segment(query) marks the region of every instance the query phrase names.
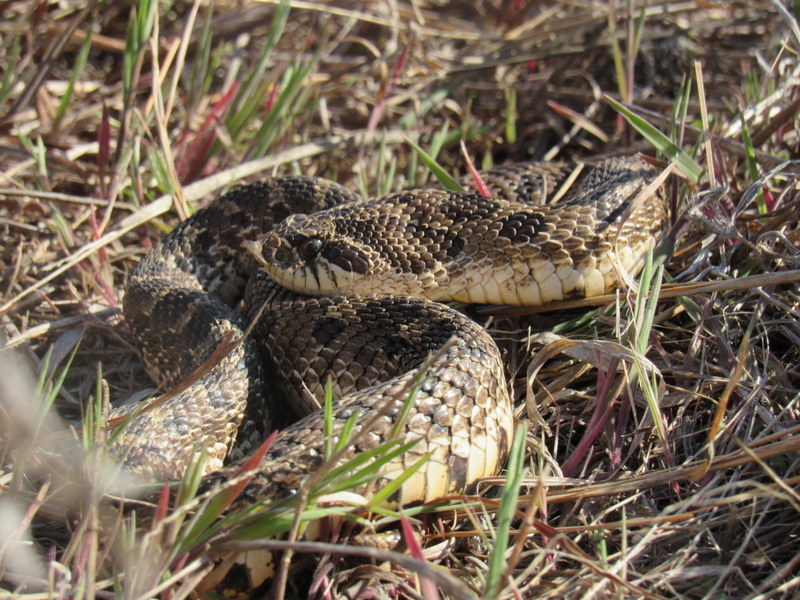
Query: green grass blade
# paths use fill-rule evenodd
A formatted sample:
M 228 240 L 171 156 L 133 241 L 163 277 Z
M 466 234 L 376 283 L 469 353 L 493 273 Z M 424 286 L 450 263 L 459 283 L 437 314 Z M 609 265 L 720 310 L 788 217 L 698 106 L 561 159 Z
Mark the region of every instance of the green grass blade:
M 259 99 L 263 96 L 262 78 L 267 70 L 267 63 L 275 47 L 282 36 L 287 22 L 292 3 L 288 0 L 281 0 L 276 9 L 271 21 L 269 32 L 265 43 L 254 66 L 246 77 L 232 104 L 232 112 L 237 112 L 244 105 L 252 105 L 258 103 L 253 101 Z
M 685 152 L 660 131 L 626 107 L 609 96 L 605 96 L 606 101 L 618 112 L 650 143 L 658 150 L 674 161 L 681 172 L 694 183 L 698 183 L 703 174 L 702 168 Z
M 365 463 L 372 461 L 375 457 L 385 453 L 390 446 L 396 446 L 401 443 L 395 439 L 376 448 L 355 454 L 352 458 L 330 470 L 322 480 L 318 487 L 322 488 L 330 483 L 338 480 L 349 472 L 354 471 L 359 468 Z
M 140 47 L 144 47 L 150 38 L 155 24 L 156 13 L 159 3 L 157 0 L 139 0 L 140 11 L 139 12 L 139 18 L 137 23 L 138 35 L 138 42 Z
M 635 346 L 635 351 L 640 352 L 646 352 L 650 329 L 647 323 L 646 294 L 649 291 L 653 275 L 653 257 L 652 252 L 648 252 L 646 256 L 646 261 L 639 278 L 639 292 L 636 297 L 634 312 L 637 332 Z
M 21 44 L 22 36 L 14 37 L 4 56 L 4 67 L 2 70 L 2 78 L 0 81 L 0 105 L 4 105 L 9 97 L 13 94 L 16 86 L 20 79 L 17 69 L 22 53 L 22 48 Z
M 382 175 L 385 173 L 386 165 L 386 155 L 387 157 L 385 139 L 384 137 L 380 142 L 377 154 L 377 158 L 378 162 L 376 171 L 378 183 L 379 187 L 382 179 Z M 370 197 L 369 192 L 363 197 Z M 381 195 L 380 188 L 377 195 Z
M 371 451 L 358 454 L 345 464 L 331 472 L 330 476 L 323 483 L 320 489 L 324 489 L 326 493 L 349 490 L 359 487 L 382 476 L 380 469 L 385 465 L 397 458 L 417 444 L 420 440 L 415 440 L 399 446 L 390 451 L 391 446 L 396 446 L 400 442 L 395 440 L 387 443 Z M 368 463 L 362 468 L 352 473 L 331 487 L 327 489 L 328 482 L 335 480 L 349 471 L 353 471 L 364 463 Z
M 176 506 L 181 506 L 192 500 L 196 495 L 203 477 L 207 460 L 207 452 L 202 451 L 194 453 L 179 486 L 175 502 Z
M 462 191 L 461 187 L 454 178 L 449 175 L 442 166 L 438 164 L 434 158 L 409 138 L 406 138 L 406 142 L 411 146 L 422 161 L 426 166 L 434 175 L 441 184 L 447 189 L 455 191 Z
M 138 54 L 138 44 L 136 36 L 135 19 L 136 21 L 136 9 L 133 7 L 126 35 L 126 41 L 123 55 L 122 78 L 124 98 L 129 98 L 133 80 L 134 66 L 136 62 Z
M 685 124 L 690 101 L 692 86 L 692 79 L 684 75 L 682 79 L 680 88 L 675 100 L 670 118 L 669 131 L 668 129 L 670 139 L 678 139 L 679 144 L 681 140 L 678 137 L 680 130 Z
M 395 478 L 384 486 L 381 490 L 374 495 L 370 501 L 371 506 L 383 504 L 389 498 L 409 479 L 430 460 L 431 454 L 425 454 L 419 460 L 403 471 L 401 475 Z
M 343 426 L 334 446 L 333 455 L 339 452 L 350 443 L 351 435 L 354 427 L 360 414 L 360 411 L 356 409 L 353 413 L 347 420 Z
M 662 444 L 668 463 L 672 460 L 668 445 L 667 435 L 658 400 L 658 382 L 655 375 L 642 364 L 640 357 L 645 356 L 649 348 L 649 338 L 652 330 L 664 273 L 664 264 L 654 265 L 653 254 L 652 250 L 647 253 L 646 262 L 639 279 L 639 288 L 634 309 L 633 348 L 633 370 L 632 381 L 637 382 L 646 400 L 647 406 L 655 427 L 657 435 Z
M 190 95 L 189 106 L 196 107 L 201 99 L 206 96 L 213 80 L 213 73 L 218 62 L 212 57 L 213 34 L 212 36 L 213 11 L 210 7 L 206 7 L 201 33 L 198 40 L 195 60 L 190 62 L 190 84 L 188 88 Z
M 516 125 L 517 113 L 517 98 L 515 88 L 505 88 L 506 112 L 505 135 L 507 144 L 515 144 L 517 137 Z
M 92 401 L 88 403 L 84 420 L 84 424 L 81 430 L 82 440 L 82 446 L 86 452 L 92 448 L 94 441 L 100 439 L 100 429 L 103 424 L 102 420 L 103 402 L 103 378 L 102 363 L 98 362 L 96 374 L 95 393 Z
M 65 362 L 64 366 L 58 376 L 53 382 L 50 390 L 44 400 L 41 410 L 40 419 L 43 420 L 47 413 L 50 412 L 68 374 L 72 364 L 80 346 L 77 342 L 72 349 L 69 356 Z
M 52 126 L 53 130 L 57 130 L 60 123 L 65 113 L 73 98 L 74 87 L 77 80 L 83 72 L 86 65 L 91 47 L 92 37 L 91 32 L 89 32 L 83 42 L 76 58 L 68 80 L 65 92 L 60 101 Z
M 449 123 L 445 122 L 443 126 L 432 135 L 428 151 L 428 154 L 435 160 L 439 155 L 446 144 L 450 130 Z
M 280 511 L 263 511 L 253 515 L 249 515 L 250 518 L 238 525 L 225 535 L 232 540 L 238 540 L 242 541 L 275 537 L 289 531 L 295 521 L 295 510 L 284 508 Z M 345 516 L 354 509 L 350 506 L 334 506 L 330 507 L 317 507 L 307 508 L 301 513 L 300 522 L 304 524 L 314 520 L 334 515 L 340 515 Z
M 643 34 L 647 18 L 646 5 L 642 5 L 637 19 L 635 23 L 634 33 L 631 46 L 631 57 L 629 57 L 632 61 L 637 56 L 640 48 L 642 36 Z
M 251 151 L 250 155 L 254 157 L 264 155 L 279 136 L 291 126 L 294 120 L 291 115 L 296 114 L 300 108 L 300 104 L 297 100 L 303 84 L 307 79 L 316 63 L 318 56 L 307 63 L 299 66 L 291 65 L 286 70 L 278 96 L 254 138 L 258 143 Z
M 742 139 L 745 150 L 745 160 L 748 173 L 751 180 L 755 181 L 760 177 L 758 164 L 755 152 L 744 115 L 740 115 L 742 127 Z M 765 214 L 767 209 L 762 190 L 759 190 L 756 199 L 757 208 L 760 214 Z
M 423 366 L 417 376 L 417 380 L 416 381 L 409 391 L 406 399 L 388 437 L 390 439 L 399 439 L 402 430 L 405 426 L 408 415 L 413 405 L 415 397 L 418 392 L 427 369 Z
M 326 381 L 323 408 L 324 413 L 323 418 L 323 435 L 325 442 L 325 456 L 327 461 L 333 454 L 333 382 L 330 374 Z
M 443 103 L 450 96 L 450 91 L 444 87 L 436 90 L 419 99 L 419 109 L 409 112 L 399 120 L 399 125 L 401 129 L 408 130 L 418 127 L 424 116 L 428 114 L 433 109 Z
M 221 528 L 224 522 L 220 518 L 236 499 L 251 480 L 256 470 L 274 441 L 278 432 L 273 432 L 245 461 L 237 465 L 237 472 L 234 476 L 233 483 L 221 488 L 206 504 L 203 510 L 198 512 L 186 534 L 184 539 L 188 540 L 187 547 L 192 547 Z M 203 448 L 203 453 L 207 452 Z
M 628 93 L 627 79 L 622 52 L 618 39 L 616 25 L 616 14 L 612 8 L 608 13 L 608 23 L 609 37 L 611 49 L 617 81 L 617 88 L 624 102 L 629 102 Z
M 500 585 L 506 566 L 505 558 L 511 525 L 516 511 L 520 483 L 522 479 L 525 465 L 526 435 L 526 430 L 524 426 L 518 425 L 515 431 L 510 452 L 506 477 L 506 483 L 503 489 L 498 515 L 498 520 L 495 538 L 491 555 L 489 559 L 489 567 L 486 577 L 485 598 L 493 598 L 498 596 L 500 589 Z
M 357 173 L 358 183 L 357 181 L 359 195 L 363 198 L 369 198 L 369 188 L 367 179 L 367 175 L 366 171 L 362 169 L 358 169 Z

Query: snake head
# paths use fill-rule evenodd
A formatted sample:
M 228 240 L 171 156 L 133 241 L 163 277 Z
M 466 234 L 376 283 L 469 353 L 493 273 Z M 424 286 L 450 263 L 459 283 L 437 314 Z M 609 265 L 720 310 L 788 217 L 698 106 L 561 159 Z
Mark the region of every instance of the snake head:
M 401 201 L 407 198 L 403 195 L 347 204 L 309 215 L 292 215 L 249 247 L 269 275 L 282 286 L 301 294 L 319 296 L 346 295 L 403 294 L 440 300 L 439 278 L 445 273 L 439 259 L 430 255 L 422 239 L 415 240 L 411 233 L 422 227 L 412 208 Z M 435 237 L 436 231 L 426 231 Z
M 308 295 L 323 295 L 360 293 L 363 281 L 368 276 L 372 262 L 369 257 L 370 249 L 339 236 L 332 221 L 320 219 L 312 215 L 293 215 L 254 242 L 245 242 L 245 246 L 273 279 L 286 288 Z

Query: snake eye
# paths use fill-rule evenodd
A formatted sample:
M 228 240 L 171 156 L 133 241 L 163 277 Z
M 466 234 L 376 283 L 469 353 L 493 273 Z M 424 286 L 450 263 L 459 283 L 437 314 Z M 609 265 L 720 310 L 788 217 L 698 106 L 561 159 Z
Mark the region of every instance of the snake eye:
M 299 245 L 298 250 L 299 255 L 305 260 L 310 260 L 317 256 L 322 249 L 323 245 L 322 239 L 314 237 L 305 240 Z

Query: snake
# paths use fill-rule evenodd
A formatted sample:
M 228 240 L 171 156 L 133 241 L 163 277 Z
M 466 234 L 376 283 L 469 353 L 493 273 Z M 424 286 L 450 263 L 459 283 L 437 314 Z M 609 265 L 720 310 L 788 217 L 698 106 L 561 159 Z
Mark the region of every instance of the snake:
M 129 470 L 151 481 L 180 479 L 197 449 L 205 449 L 208 486 L 236 477 L 248 455 L 274 426 L 282 427 L 239 496 L 244 503 L 293 495 L 328 460 L 329 436 L 349 435 L 337 458 L 341 464 L 397 438 L 406 450 L 380 465 L 381 478 L 353 490 L 367 497 L 385 483 L 413 470 L 387 501 L 400 506 L 466 492 L 482 478 L 497 474 L 506 459 L 514 426 L 512 404 L 501 353 L 486 329 L 444 302 L 538 305 L 607 293 L 638 272 L 668 224 L 670 213 L 652 166 L 639 157 L 605 159 L 577 176 L 575 163 L 516 163 L 482 173 L 483 190 L 468 182 L 460 192 L 431 186 L 364 199 L 335 182 L 302 175 L 278 176 L 234 188 L 179 224 L 141 259 L 128 278 L 122 309 L 148 374 L 168 393 L 143 409 L 133 404 L 115 409 L 114 415 L 127 421 L 110 444 Z M 328 417 L 320 407 L 327 395 L 336 400 Z

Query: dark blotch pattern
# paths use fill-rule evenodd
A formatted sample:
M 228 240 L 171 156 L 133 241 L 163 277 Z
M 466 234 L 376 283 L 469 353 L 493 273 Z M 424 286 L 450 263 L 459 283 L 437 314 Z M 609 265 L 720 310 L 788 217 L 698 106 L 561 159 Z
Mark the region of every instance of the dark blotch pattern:
M 370 267 L 370 262 L 355 248 L 349 245 L 338 242 L 329 242 L 325 247 L 321 254 L 324 259 L 346 271 L 352 272 L 363 275 L 369 271 Z

